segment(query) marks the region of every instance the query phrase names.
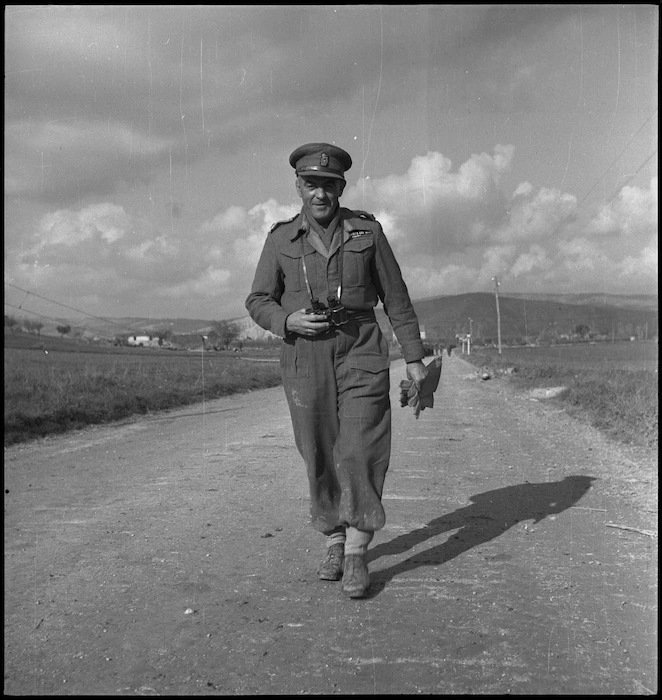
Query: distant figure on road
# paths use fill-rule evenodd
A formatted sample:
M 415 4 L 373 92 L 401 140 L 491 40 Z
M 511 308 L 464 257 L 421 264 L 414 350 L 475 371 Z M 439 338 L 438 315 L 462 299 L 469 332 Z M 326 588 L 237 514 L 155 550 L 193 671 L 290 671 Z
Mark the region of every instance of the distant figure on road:
M 374 307 L 382 300 L 401 347 L 409 377 L 420 387 L 426 375 L 419 324 L 397 261 L 379 223 L 368 213 L 340 207 L 339 200 L 346 184 L 344 174 L 352 165 L 348 152 L 327 143 L 311 143 L 297 148 L 288 159 L 296 174 L 295 187 L 302 201 L 302 210 L 290 220 L 275 223 L 267 237 L 246 306 L 255 323 L 283 339 L 281 351 L 282 376 L 298 450 L 305 461 L 309 482 L 312 526 L 326 536 L 327 554 L 317 574 L 321 580 L 342 580 L 343 591 L 352 598 L 364 597 L 368 589 L 367 548 L 375 532 L 386 522 L 381 497 L 390 457 L 391 421 L 388 345 L 375 318 Z

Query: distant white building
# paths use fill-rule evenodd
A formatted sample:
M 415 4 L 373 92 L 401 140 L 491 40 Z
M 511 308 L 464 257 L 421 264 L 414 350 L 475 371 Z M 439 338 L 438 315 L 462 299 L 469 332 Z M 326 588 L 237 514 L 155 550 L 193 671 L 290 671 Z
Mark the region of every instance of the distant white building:
M 127 342 L 130 346 L 143 347 L 159 347 L 161 344 L 158 336 L 140 335 L 128 336 Z

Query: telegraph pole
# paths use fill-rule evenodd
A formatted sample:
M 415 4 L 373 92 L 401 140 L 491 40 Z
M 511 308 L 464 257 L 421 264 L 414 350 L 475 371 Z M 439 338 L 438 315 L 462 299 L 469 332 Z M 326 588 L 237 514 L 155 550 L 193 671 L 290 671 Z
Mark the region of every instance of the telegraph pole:
M 497 319 L 498 341 L 498 353 L 500 356 L 502 351 L 501 344 L 501 323 L 499 303 L 499 295 L 498 290 L 499 284 L 496 275 L 493 279 L 495 284 L 495 295 L 496 303 Z

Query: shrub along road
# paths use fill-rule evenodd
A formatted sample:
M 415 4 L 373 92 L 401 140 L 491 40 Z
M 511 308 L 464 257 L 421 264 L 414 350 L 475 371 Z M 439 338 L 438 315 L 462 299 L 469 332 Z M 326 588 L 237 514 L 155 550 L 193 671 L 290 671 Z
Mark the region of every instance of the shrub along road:
M 405 375 L 401 360 L 392 365 L 393 458 L 385 489 L 387 524 L 370 545 L 371 592 L 366 600 L 347 600 L 336 583 L 318 582 L 315 572 L 323 553 L 323 539 L 307 525 L 308 500 L 303 466 L 296 450 L 281 387 L 216 400 L 149 417 L 83 431 L 5 450 L 5 694 L 425 694 L 651 694 L 657 691 L 657 466 L 655 456 L 617 445 L 570 418 L 553 403 L 515 392 L 504 380 L 480 381 L 474 368 L 459 357 L 445 358 L 434 408 L 425 410 L 418 421 L 399 405 L 399 382 Z

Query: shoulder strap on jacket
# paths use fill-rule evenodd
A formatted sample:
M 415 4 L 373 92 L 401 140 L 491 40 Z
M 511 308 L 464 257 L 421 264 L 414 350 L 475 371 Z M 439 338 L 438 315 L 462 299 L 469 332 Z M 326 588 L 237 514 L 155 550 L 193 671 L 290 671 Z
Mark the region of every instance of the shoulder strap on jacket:
M 271 227 L 268 233 L 272 233 L 275 229 L 284 224 L 290 223 L 296 219 L 299 215 L 298 211 L 297 213 L 292 216 L 291 218 L 274 223 Z

